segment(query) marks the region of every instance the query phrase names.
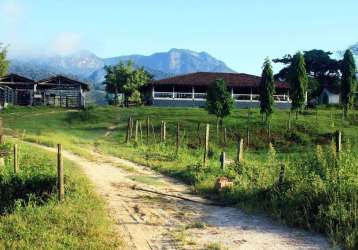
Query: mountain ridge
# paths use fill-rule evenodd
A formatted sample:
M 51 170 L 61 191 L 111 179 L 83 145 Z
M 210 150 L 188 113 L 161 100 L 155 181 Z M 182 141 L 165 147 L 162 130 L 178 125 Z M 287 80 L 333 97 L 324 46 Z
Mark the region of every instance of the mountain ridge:
M 134 62 L 135 67 L 143 67 L 151 73 L 156 79 L 160 79 L 171 76 L 196 72 L 202 71 L 209 72 L 235 72 L 223 62 L 205 52 L 197 52 L 190 50 L 173 48 L 166 52 L 157 52 L 150 55 L 144 55 L 136 54 L 119 56 L 106 58 L 102 58 L 90 51 L 86 50 L 81 50 L 65 56 L 55 55 L 23 57 L 16 57 L 10 60 L 10 72 L 19 74 L 36 79 L 45 78 L 52 75 L 61 74 L 74 76 L 78 79 L 85 80 L 91 83 L 96 87 L 101 87 L 100 83 L 103 82 L 105 73 L 104 68 L 105 65 L 113 65 L 121 62 L 125 62 L 130 60 Z

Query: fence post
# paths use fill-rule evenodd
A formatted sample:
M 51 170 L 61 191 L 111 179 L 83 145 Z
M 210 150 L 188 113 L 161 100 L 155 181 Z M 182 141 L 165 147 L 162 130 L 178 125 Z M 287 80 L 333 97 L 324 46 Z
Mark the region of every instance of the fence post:
M 163 136 L 164 132 L 163 131 L 163 125 L 164 127 L 163 123 L 165 122 L 161 121 L 160 130 L 160 140 L 161 144 L 163 141 Z
M 14 144 L 13 151 L 13 162 L 14 172 L 16 175 L 19 171 L 18 160 L 18 149 L 17 144 Z
M 135 141 L 137 144 L 138 140 L 138 136 L 139 122 L 137 119 L 135 122 Z
M 178 155 L 179 151 L 180 135 L 180 133 L 179 135 L 180 131 L 179 122 L 177 122 L 176 129 L 176 155 Z
M 133 119 L 134 118 L 130 117 L 130 134 L 129 139 L 131 140 L 133 136 Z
M 140 140 L 142 143 L 143 137 L 142 125 L 142 121 L 139 121 L 139 125 L 140 135 Z
M 147 117 L 146 126 L 146 130 L 147 128 L 146 135 L 147 145 L 149 145 L 149 139 L 150 127 L 150 123 L 149 116 Z
M 197 123 L 197 130 L 198 144 L 201 145 L 201 140 L 200 131 L 200 127 L 201 123 L 199 123 L 201 122 Z
M 227 143 L 227 130 L 225 126 L 224 131 L 224 144 L 226 147 Z
M 342 136 L 341 131 L 337 130 L 335 134 L 335 138 L 336 150 L 337 153 L 340 153 L 342 148 L 341 142 L 342 140 Z
M 239 140 L 238 147 L 237 156 L 237 160 L 240 164 L 242 162 L 243 158 L 243 151 L 244 143 L 242 138 L 240 138 Z
M 206 166 L 207 159 L 209 146 L 209 137 L 210 125 L 208 124 L 206 124 L 205 142 L 204 155 L 203 162 L 203 166 Z
M 289 111 L 289 114 L 288 127 L 289 132 L 291 129 L 291 111 Z
M 62 152 L 62 148 L 61 144 L 58 144 L 57 161 L 57 167 L 58 177 L 57 181 L 58 189 L 58 200 L 61 201 L 64 199 L 64 174 L 63 163 Z
M 129 117 L 128 120 L 127 127 L 126 142 L 127 143 L 129 143 L 130 137 L 130 131 L 131 121 L 131 117 Z
M 156 141 L 156 137 L 154 124 L 152 122 L 151 126 L 152 128 L 152 132 L 154 143 L 155 145 Z
M 166 122 L 163 122 L 163 142 L 167 141 L 166 140 Z
M 249 146 L 250 142 L 250 134 L 249 127 L 247 127 L 247 146 Z
M 225 168 L 225 152 L 221 152 L 220 158 L 221 168 L 223 171 Z

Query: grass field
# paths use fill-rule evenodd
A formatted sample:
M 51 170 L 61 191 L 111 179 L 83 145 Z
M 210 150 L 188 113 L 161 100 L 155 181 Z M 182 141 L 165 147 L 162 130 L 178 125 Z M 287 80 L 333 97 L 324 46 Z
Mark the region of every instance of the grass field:
M 358 163 L 355 159 L 355 154 L 358 150 L 358 120 L 353 113 L 348 120 L 342 120 L 341 111 L 334 108 L 326 108 L 305 111 L 296 119 L 292 115 L 290 131 L 288 127 L 289 119 L 289 111 L 275 110 L 270 127 L 270 139 L 267 127 L 262 121 L 258 110 L 235 110 L 233 114 L 224 121 L 228 139 L 224 146 L 221 129 L 217 134 L 215 117 L 207 115 L 206 110 L 191 108 L 163 108 L 145 107 L 124 109 L 106 106 L 90 108 L 84 111 L 71 111 L 42 108 L 12 108 L 2 114 L 7 133 L 15 135 L 26 140 L 53 146 L 57 143 L 62 143 L 65 148 L 91 159 L 90 149 L 96 149 L 106 153 L 125 158 L 151 167 L 163 173 L 178 178 L 192 186 L 194 191 L 211 198 L 233 202 L 248 210 L 263 211 L 287 224 L 326 233 L 334 242 L 340 243 L 348 249 L 358 249 L 358 202 L 357 198 L 358 184 Z M 143 139 L 136 142 L 125 143 L 128 116 L 142 121 Z M 203 154 L 204 126 L 207 122 L 211 125 L 210 136 L 209 157 L 207 166 L 202 165 Z M 218 194 L 214 188 L 217 176 L 226 176 L 234 182 L 234 187 Z M 343 151 L 338 157 L 333 149 L 332 140 L 333 133 L 339 129 L 343 134 Z M 237 142 L 240 137 L 245 139 L 244 161 L 239 164 L 235 161 L 237 154 Z M 160 120 L 166 121 L 168 138 L 164 144 L 159 141 Z M 219 164 L 219 153 L 225 151 L 230 162 L 223 171 Z M 180 122 L 180 148 L 178 156 L 175 149 L 176 122 Z M 149 145 L 146 144 L 146 132 L 145 121 L 148 116 L 151 120 Z M 282 163 L 286 166 L 284 181 L 278 182 Z M 247 144 L 247 129 L 251 136 Z
M 14 175 L 11 156 L 6 158 L 5 166 L 0 168 L 0 249 L 116 249 L 124 244 L 114 233 L 112 225 L 107 215 L 104 202 L 94 194 L 92 186 L 84 176 L 80 169 L 72 162 L 64 160 L 66 193 L 65 201 L 58 203 L 56 193 L 56 155 L 30 146 L 25 143 L 19 143 L 19 162 L 20 170 L 18 174 Z M 7 139 L 6 144 L 1 146 L 3 150 L 10 149 L 13 143 L 18 141 Z

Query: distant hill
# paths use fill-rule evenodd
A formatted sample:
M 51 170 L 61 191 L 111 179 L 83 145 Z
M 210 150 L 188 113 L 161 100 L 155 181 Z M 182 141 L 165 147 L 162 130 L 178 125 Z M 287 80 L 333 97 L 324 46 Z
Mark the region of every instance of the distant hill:
M 53 56 L 21 57 L 17 57 L 10 60 L 10 67 L 9 71 L 12 73 L 16 73 L 21 74 L 25 76 L 33 78 L 37 80 L 43 78 L 45 78 L 52 75 L 61 74 L 72 76 L 78 79 L 87 80 L 90 75 L 95 71 L 104 66 L 103 60 L 92 53 L 88 51 L 80 51 L 67 56 L 59 56 L 57 55 Z
M 70 76 L 74 76 L 79 79 L 84 79 L 99 87 L 101 82 L 103 82 L 105 73 L 103 69 L 104 65 L 114 65 L 121 61 L 124 62 L 129 60 L 133 61 L 136 67 L 143 67 L 151 73 L 157 79 L 183 74 L 201 71 L 214 72 L 235 72 L 224 64 L 225 63 L 211 56 L 205 52 L 197 52 L 181 49 L 172 49 L 167 52 L 155 53 L 149 56 L 137 55 L 131 55 L 108 58 L 100 58 L 93 53 L 85 50 L 77 52 L 67 56 L 24 57 L 19 57 L 11 59 L 10 72 L 24 75 L 36 79 L 44 78 L 52 75 L 61 74 Z

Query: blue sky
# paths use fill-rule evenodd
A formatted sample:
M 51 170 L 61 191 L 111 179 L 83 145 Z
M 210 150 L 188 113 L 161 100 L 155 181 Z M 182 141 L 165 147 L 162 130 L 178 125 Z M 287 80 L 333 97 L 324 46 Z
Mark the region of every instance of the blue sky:
M 166 51 L 172 48 L 183 48 L 199 51 L 205 51 L 226 62 L 230 67 L 239 72 L 259 74 L 261 70 L 261 65 L 265 57 L 273 58 L 298 51 L 319 48 L 333 51 L 343 49 L 352 44 L 358 42 L 358 0 L 302 0 L 298 1 L 280 0 L 265 1 L 261 0 L 152 0 L 74 0 L 0 0 L 0 42 L 10 44 L 9 50 L 11 55 L 22 54 L 55 53 L 66 54 L 79 49 L 88 49 L 102 57 L 108 57 L 127 54 L 149 54 L 160 51 Z

